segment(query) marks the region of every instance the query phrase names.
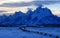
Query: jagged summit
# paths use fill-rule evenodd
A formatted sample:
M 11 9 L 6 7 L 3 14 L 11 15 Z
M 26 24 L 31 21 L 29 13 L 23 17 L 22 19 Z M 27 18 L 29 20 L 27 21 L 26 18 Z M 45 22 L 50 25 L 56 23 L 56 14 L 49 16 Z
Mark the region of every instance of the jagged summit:
M 32 18 L 33 20 L 36 16 L 39 20 L 40 19 L 46 16 L 53 16 L 52 12 L 49 10 L 51 9 L 45 8 L 38 7 L 34 12 L 33 16 L 32 14 Z
M 23 15 L 24 13 L 20 11 L 16 12 L 15 11 L 15 15 Z
M 35 10 L 33 12 L 30 8 L 27 12 L 28 13 L 24 13 L 20 11 L 18 12 L 16 12 L 12 15 L 8 16 L 4 15 L 5 16 L 0 16 L 0 24 L 8 26 L 14 26 L 27 25 L 35 25 L 48 24 L 60 24 L 60 17 L 54 16 L 50 10 L 51 9 L 46 8 L 42 8 L 41 6 L 39 7 Z
M 27 13 L 25 14 L 30 15 L 31 14 L 32 16 L 33 12 L 31 9 L 28 9 Z

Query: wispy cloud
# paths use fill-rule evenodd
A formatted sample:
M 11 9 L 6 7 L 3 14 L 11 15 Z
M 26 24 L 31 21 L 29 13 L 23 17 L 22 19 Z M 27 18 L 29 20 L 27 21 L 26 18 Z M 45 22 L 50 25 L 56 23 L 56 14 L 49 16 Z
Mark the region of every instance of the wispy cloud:
M 1 5 L 0 6 L 1 7 L 19 7 L 25 6 L 29 6 L 33 5 L 29 2 L 30 3 L 23 2 L 21 3 L 5 3 Z
M 60 0 L 34 0 L 37 1 L 60 1 Z
M 22 7 L 27 6 L 32 6 L 30 5 L 40 6 L 41 4 L 45 5 L 43 4 L 47 5 L 51 4 L 60 3 L 60 1 L 35 1 L 31 2 L 26 2 L 14 3 L 4 3 L 0 5 L 0 7 L 20 7 L 24 6 Z
M 0 13 L 4 12 L 8 12 L 5 10 L 0 10 Z

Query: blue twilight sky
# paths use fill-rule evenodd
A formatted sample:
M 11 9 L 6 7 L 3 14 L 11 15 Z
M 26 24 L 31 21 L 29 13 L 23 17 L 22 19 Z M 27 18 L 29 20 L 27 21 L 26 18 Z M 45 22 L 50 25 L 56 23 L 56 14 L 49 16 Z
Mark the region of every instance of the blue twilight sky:
M 39 6 L 42 4 L 43 6 L 49 8 L 52 12 L 54 14 L 59 16 L 60 14 L 60 0 L 0 0 L 0 14 L 10 14 L 15 12 L 16 11 L 21 11 L 25 13 L 29 10 L 27 9 L 30 8 L 34 10 Z

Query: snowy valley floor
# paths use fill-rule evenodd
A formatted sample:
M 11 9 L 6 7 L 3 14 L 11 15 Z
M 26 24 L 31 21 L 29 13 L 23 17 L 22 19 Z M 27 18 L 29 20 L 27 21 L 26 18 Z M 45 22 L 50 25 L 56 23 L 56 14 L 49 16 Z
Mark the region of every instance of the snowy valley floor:
M 0 38 L 56 38 L 55 36 L 51 37 L 48 37 L 50 36 L 46 35 L 47 36 L 43 35 L 30 32 L 25 32 L 20 29 L 17 27 L 0 27 Z M 28 30 L 36 31 L 40 32 L 38 31 L 45 33 L 51 34 L 59 36 L 60 34 L 60 28 L 25 28 Z

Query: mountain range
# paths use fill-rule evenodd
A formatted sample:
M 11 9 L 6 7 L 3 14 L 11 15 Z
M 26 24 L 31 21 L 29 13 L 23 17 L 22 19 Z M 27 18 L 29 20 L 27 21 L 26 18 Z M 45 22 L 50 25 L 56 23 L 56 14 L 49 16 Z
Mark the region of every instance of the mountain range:
M 24 25 L 31 26 L 36 26 L 34 25 L 38 26 L 42 26 L 40 25 L 47 26 L 60 26 L 60 17 L 58 17 L 52 14 L 51 10 L 45 7 L 43 9 L 42 6 L 39 6 L 36 10 L 32 11 L 30 8 L 27 12 L 28 13 L 24 13 L 20 11 L 18 12 L 13 13 L 15 14 L 9 15 L 10 16 L 4 15 L 0 16 L 0 26 L 20 26 Z

